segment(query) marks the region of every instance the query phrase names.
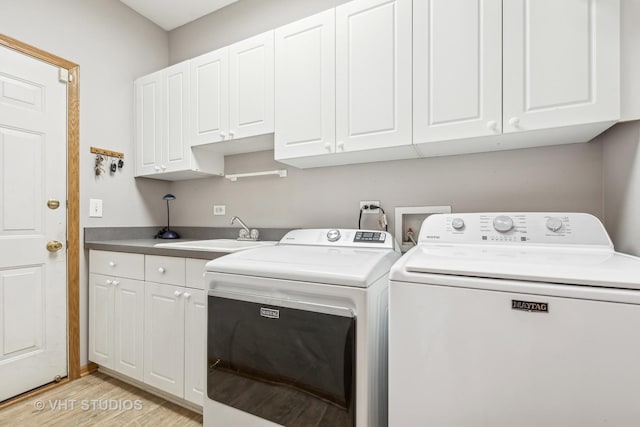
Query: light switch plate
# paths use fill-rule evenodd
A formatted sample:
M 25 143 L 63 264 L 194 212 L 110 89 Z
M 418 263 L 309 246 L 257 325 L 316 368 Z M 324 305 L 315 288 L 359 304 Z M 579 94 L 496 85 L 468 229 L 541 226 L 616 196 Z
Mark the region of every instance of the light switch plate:
M 214 205 L 213 210 L 214 217 L 215 216 L 222 216 L 226 214 L 226 205 Z
M 101 199 L 90 199 L 89 217 L 96 217 L 101 218 L 103 215 L 103 200 Z

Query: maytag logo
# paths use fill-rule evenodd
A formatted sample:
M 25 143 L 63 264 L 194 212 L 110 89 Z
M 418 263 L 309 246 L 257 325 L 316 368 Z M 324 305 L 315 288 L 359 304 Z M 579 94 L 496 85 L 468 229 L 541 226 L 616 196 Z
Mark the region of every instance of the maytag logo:
M 261 307 L 260 310 L 260 315 L 263 317 L 275 319 L 279 319 L 279 310 L 268 308 Z
M 548 303 L 538 302 L 524 301 L 516 300 L 512 300 L 512 309 L 525 311 L 532 312 L 539 312 L 548 313 Z

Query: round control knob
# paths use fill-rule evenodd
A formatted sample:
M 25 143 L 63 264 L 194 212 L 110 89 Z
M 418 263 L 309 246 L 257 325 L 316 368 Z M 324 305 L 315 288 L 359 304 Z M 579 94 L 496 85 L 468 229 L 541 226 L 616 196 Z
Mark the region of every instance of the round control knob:
M 340 239 L 341 235 L 339 231 L 340 230 L 334 229 L 328 231 L 327 236 L 328 241 L 333 242 L 334 242 Z
M 456 230 L 462 230 L 465 226 L 464 220 L 461 218 L 453 218 L 452 223 L 452 227 Z
M 561 219 L 556 217 L 552 217 L 547 220 L 546 225 L 547 229 L 548 229 L 553 232 L 557 232 L 562 228 L 563 224 Z
M 506 216 L 497 216 L 493 221 L 493 225 L 495 230 L 499 232 L 504 233 L 509 231 L 513 229 L 514 226 L 513 221 L 510 217 Z

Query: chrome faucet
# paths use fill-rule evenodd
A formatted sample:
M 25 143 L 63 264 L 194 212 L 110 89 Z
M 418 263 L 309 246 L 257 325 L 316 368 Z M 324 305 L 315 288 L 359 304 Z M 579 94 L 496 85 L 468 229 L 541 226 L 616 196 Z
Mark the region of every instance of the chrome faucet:
M 238 216 L 234 216 L 231 220 L 230 224 L 233 225 L 236 221 L 239 222 L 242 227 L 239 232 L 238 240 L 257 240 L 260 232 L 256 229 L 250 229 Z

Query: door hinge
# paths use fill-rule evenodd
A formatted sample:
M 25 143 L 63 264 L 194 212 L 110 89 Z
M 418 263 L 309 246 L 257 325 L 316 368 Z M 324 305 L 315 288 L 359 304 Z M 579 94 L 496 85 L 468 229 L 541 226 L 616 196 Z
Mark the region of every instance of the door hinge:
M 59 68 L 59 81 L 63 83 L 71 82 L 72 80 L 72 75 L 70 75 L 67 69 L 63 68 Z

